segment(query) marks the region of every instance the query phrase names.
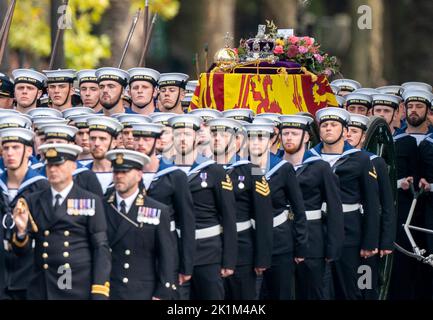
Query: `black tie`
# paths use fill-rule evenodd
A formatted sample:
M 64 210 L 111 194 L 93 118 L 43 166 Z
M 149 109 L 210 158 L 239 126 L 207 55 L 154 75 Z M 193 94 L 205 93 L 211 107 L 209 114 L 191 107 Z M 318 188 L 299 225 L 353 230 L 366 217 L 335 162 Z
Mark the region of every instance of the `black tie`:
M 60 199 L 63 197 L 59 194 L 56 194 L 55 198 L 56 200 L 53 208 L 55 212 L 59 207 L 60 205 Z
M 120 203 L 120 212 L 125 215 L 127 214 L 126 209 L 126 204 L 124 200 L 123 199 Z

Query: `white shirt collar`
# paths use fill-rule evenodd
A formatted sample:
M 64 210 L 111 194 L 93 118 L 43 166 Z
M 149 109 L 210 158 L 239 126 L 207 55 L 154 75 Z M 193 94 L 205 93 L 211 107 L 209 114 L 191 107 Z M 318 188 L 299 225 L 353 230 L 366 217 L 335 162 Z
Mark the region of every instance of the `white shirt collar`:
M 59 192 L 57 191 L 52 187 L 51 186 L 52 198 L 52 204 L 54 207 L 56 200 L 56 195 L 59 194 L 60 194 L 61 197 L 59 201 L 60 206 L 66 198 L 70 192 L 72 188 L 74 183 L 73 184 L 73 180 L 66 188 Z
M 125 202 L 126 207 L 125 209 L 127 213 L 128 213 L 133 203 L 139 192 L 139 188 L 137 188 L 136 192 L 127 198 L 122 198 L 118 192 L 116 190 L 116 198 L 117 208 L 119 211 L 121 210 L 120 203 L 123 199 Z

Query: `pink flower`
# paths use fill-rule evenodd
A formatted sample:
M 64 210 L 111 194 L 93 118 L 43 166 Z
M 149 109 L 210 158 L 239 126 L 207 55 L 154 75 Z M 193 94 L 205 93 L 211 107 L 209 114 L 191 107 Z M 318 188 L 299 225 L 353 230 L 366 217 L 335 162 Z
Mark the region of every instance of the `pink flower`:
M 308 46 L 312 46 L 314 43 L 314 39 L 309 37 L 303 37 L 303 41 L 304 40 L 306 45 Z
M 324 59 L 324 57 L 319 54 L 315 54 L 313 55 L 317 62 L 322 63 Z
M 298 49 L 299 48 L 294 45 L 290 45 L 287 54 L 289 58 L 293 58 L 294 57 L 299 53 Z
M 299 48 L 298 47 L 299 53 L 304 54 L 308 52 L 308 48 L 304 46 L 301 46 Z
M 238 48 L 233 48 L 233 50 L 234 50 L 237 55 L 238 53 Z
M 289 43 L 294 44 L 296 44 L 299 40 L 299 38 L 295 36 L 290 36 L 288 39 Z
M 274 49 L 274 54 L 283 54 L 284 52 L 283 46 L 279 45 L 277 45 Z

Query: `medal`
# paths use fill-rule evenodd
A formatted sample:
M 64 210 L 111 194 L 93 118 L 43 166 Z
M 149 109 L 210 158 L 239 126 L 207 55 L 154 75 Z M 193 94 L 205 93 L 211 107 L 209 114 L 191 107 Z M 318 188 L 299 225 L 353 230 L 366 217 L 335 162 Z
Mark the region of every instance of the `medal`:
M 204 188 L 206 188 L 208 185 L 206 181 L 207 177 L 207 172 L 202 172 L 201 174 L 200 172 L 200 177 L 202 181 L 201 183 L 201 187 Z
M 238 176 L 238 182 L 239 180 L 238 188 L 241 189 L 241 190 L 245 188 L 245 183 L 244 185 L 245 177 L 246 176 Z

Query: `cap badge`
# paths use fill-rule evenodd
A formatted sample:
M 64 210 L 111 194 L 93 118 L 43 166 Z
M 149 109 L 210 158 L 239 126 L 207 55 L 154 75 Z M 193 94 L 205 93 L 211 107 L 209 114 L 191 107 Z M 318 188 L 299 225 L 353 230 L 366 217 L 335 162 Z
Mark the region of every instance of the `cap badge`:
M 45 155 L 48 158 L 52 158 L 57 157 L 58 153 L 56 149 L 52 148 L 48 149 L 48 150 Z
M 118 165 L 122 165 L 124 163 L 123 154 L 120 153 L 116 155 L 116 158 L 115 163 Z

